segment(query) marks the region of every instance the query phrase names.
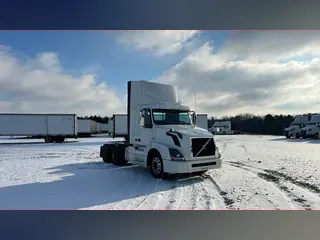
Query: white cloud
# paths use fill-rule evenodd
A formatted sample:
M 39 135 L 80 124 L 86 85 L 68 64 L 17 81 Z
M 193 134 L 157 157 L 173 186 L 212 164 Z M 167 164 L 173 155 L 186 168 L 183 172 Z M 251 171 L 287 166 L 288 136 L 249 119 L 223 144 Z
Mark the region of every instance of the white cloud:
M 181 98 L 192 107 L 194 106 L 194 92 L 197 92 L 197 111 L 210 114 L 214 116 L 233 115 L 246 112 L 257 114 L 273 113 L 291 113 L 296 114 L 308 112 L 320 112 L 320 57 L 320 44 L 319 33 L 263 32 L 233 33 L 229 41 L 217 51 L 214 51 L 214 45 L 208 42 L 183 59 L 180 63 L 163 73 L 156 81 L 164 82 L 177 85 L 181 91 Z
M 173 31 L 167 30 L 165 31 L 146 31 L 128 32 L 124 32 L 118 35 L 117 39 L 118 43 L 127 45 L 132 46 L 139 50 L 144 50 L 152 52 L 154 55 L 159 56 L 174 54 L 180 51 L 184 46 L 188 45 L 189 41 L 195 37 L 199 32 L 194 30 L 192 31 Z
M 125 111 L 125 101 L 118 97 L 114 89 L 110 89 L 106 83 L 97 84 L 97 75 L 93 74 L 85 74 L 80 77 L 75 77 L 66 73 L 60 64 L 57 54 L 50 52 L 45 52 L 37 54 L 34 58 L 27 59 L 23 61 L 18 58 L 6 47 L 0 47 L 0 112 L 10 112 L 53 113 L 75 113 L 81 116 L 94 114 L 99 115 L 109 115 L 119 112 L 121 113 Z

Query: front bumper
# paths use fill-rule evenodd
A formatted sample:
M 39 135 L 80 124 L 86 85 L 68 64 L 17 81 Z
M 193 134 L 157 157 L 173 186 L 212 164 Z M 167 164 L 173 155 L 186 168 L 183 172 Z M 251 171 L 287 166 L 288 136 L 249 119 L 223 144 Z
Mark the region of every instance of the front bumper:
M 315 138 L 316 137 L 316 133 L 307 133 L 306 136 L 308 138 Z
M 221 157 L 216 157 L 214 156 L 209 159 L 204 160 L 180 161 L 165 160 L 163 161 L 164 167 L 164 172 L 171 174 L 187 173 L 191 173 L 196 172 L 205 171 L 213 169 L 217 169 L 222 167 L 222 161 Z

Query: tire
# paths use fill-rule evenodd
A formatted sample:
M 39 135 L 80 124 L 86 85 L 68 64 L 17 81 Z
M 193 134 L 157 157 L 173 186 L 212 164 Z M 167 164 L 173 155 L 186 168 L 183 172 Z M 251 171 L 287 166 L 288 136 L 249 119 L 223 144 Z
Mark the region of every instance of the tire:
M 226 135 L 226 132 L 222 132 L 222 135 Z
M 127 164 L 127 160 L 126 162 L 124 158 L 125 153 L 124 155 L 124 149 L 122 149 L 119 147 L 116 149 L 109 148 L 108 150 L 109 150 L 111 155 L 112 163 L 117 166 L 123 166 Z
M 300 132 L 299 134 L 298 132 L 295 137 L 296 138 L 300 138 L 301 136 Z
M 65 138 L 63 137 L 57 137 L 55 140 L 56 143 L 63 143 L 65 140 Z
M 151 156 L 150 165 L 150 170 L 153 177 L 157 179 L 164 178 L 165 176 L 163 168 L 163 162 L 162 158 L 159 153 L 155 153 Z
M 315 139 L 319 139 L 319 133 L 316 133 L 314 137 Z
M 105 146 L 101 146 L 100 155 L 101 158 L 102 156 L 103 162 L 108 163 L 112 163 L 112 151 L 111 153 L 112 149 L 107 145 Z
M 289 139 L 290 137 L 291 136 L 287 136 L 285 137 Z
M 54 142 L 53 138 L 49 137 L 51 136 L 46 136 L 48 137 L 45 137 L 45 142 L 48 143 L 53 143 Z

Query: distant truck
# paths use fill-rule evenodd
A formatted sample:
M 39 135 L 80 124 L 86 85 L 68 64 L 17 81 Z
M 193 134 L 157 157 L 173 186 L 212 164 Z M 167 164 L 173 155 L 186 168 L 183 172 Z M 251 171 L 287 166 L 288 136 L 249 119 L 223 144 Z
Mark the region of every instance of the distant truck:
M 307 122 L 305 127 L 303 129 L 302 127 L 301 134 L 302 138 L 306 139 L 307 138 L 314 138 L 319 139 L 320 135 L 320 115 L 318 114 L 314 115 L 312 115 L 310 121 Z
M 207 130 L 196 127 L 196 116 L 194 112 L 190 111 L 189 107 L 182 104 L 178 97 L 177 88 L 170 85 L 146 81 L 128 81 L 127 120 L 127 135 L 124 141 L 114 142 L 110 142 L 100 147 L 100 155 L 104 162 L 112 163 L 115 165 L 123 165 L 130 162 L 150 169 L 152 175 L 156 178 L 163 178 L 166 174 L 189 173 L 203 173 L 211 169 L 221 168 L 222 165 L 221 154 L 214 140 L 214 135 Z M 117 135 L 117 118 L 114 119 L 114 135 Z
M 204 129 L 208 130 L 208 119 L 207 114 L 197 114 L 196 126 Z
M 306 125 L 308 121 L 308 116 L 306 115 L 299 115 L 301 116 L 296 116 L 293 122 L 291 123 L 290 123 L 289 127 L 285 128 L 284 131 L 284 135 L 288 138 L 294 137 L 295 138 L 299 138 L 302 136 L 302 132 L 301 131 Z
M 210 131 L 216 135 L 223 135 L 230 134 L 234 134 L 234 133 L 231 128 L 231 121 L 216 121 L 211 128 Z
M 24 136 L 42 139 L 44 139 L 46 143 L 51 143 L 55 142 L 60 143 L 64 142 L 66 138 L 77 138 L 77 114 L 20 114 L 0 113 L 0 136 Z

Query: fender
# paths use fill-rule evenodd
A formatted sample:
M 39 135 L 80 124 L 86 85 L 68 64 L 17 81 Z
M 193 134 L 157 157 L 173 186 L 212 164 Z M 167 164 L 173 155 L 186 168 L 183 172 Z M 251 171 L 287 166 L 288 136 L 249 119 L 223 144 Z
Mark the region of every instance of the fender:
M 152 149 L 156 149 L 160 154 L 163 160 L 164 159 L 170 159 L 169 150 L 170 147 L 172 147 L 172 145 L 155 142 L 152 142 L 151 145 L 151 147 L 148 146 L 148 153 L 145 157 L 144 162 L 144 166 L 147 167 L 147 158 L 150 150 Z

